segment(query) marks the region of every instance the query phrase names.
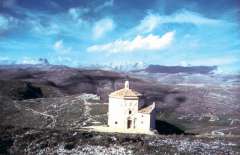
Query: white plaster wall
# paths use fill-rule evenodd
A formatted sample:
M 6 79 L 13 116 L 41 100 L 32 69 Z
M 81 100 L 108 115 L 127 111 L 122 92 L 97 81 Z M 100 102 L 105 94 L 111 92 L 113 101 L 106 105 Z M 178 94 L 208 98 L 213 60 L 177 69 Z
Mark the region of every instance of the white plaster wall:
M 114 98 L 110 97 L 109 99 L 108 116 L 108 125 L 111 127 L 116 128 L 120 128 L 127 129 L 127 120 L 130 118 L 132 121 L 132 127 L 134 127 L 134 123 L 135 117 L 133 117 L 137 114 L 138 110 L 138 100 L 136 99 L 126 100 L 119 98 Z M 131 114 L 129 114 L 129 111 L 131 111 Z M 114 123 L 117 122 L 117 124 Z
M 134 99 L 127 99 L 124 101 L 125 103 L 124 107 L 125 111 L 125 115 L 128 116 L 129 116 L 129 110 L 131 110 L 131 115 L 137 114 L 138 112 L 138 100 L 136 99 L 132 100 Z
M 124 105 L 124 101 L 120 99 L 114 98 L 109 98 L 108 115 L 108 124 L 110 127 L 114 127 L 117 128 L 123 126 L 124 126 L 124 119 L 123 121 L 124 115 L 124 108 L 123 110 Z M 117 124 L 114 123 L 117 122 Z
M 124 117 L 125 115 L 124 124 L 125 124 L 124 128 L 126 129 L 128 128 L 127 125 L 127 121 L 130 119 L 132 122 L 131 129 L 137 128 L 136 127 L 136 115 L 138 112 L 138 99 L 127 99 L 123 102 L 125 102 L 124 111 Z M 132 111 L 131 112 L 131 113 L 128 112 Z
M 152 128 L 154 129 L 155 127 L 155 111 L 150 114 L 138 113 L 138 109 L 139 105 L 138 99 L 128 99 L 114 98 L 110 97 L 109 99 L 108 114 L 108 123 L 109 127 L 121 129 L 126 130 L 127 128 L 127 123 L 128 119 L 131 119 L 132 121 L 132 128 L 130 129 L 134 129 L 148 131 Z M 129 111 L 131 111 L 131 114 L 129 114 Z M 117 124 L 114 123 L 117 122 Z
M 146 131 L 150 130 L 150 114 L 138 113 L 137 116 L 137 128 L 142 130 L 146 130 Z

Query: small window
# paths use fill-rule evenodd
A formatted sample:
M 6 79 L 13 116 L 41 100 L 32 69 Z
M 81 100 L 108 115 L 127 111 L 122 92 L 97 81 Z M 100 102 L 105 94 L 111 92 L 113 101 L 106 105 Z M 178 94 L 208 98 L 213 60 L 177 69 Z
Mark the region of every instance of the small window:
M 115 124 L 118 124 L 117 120 L 116 122 L 115 120 Z
M 129 110 L 129 114 L 133 113 L 131 112 L 133 111 Z

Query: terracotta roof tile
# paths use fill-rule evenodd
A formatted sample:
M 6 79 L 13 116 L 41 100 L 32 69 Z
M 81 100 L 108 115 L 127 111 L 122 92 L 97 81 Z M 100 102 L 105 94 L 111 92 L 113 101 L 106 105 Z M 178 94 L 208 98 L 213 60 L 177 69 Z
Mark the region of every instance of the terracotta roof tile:
M 138 112 L 140 113 L 144 113 L 148 114 L 152 112 L 155 108 L 155 103 L 152 104 L 139 110 Z
M 134 90 L 128 88 L 124 88 L 113 92 L 108 96 L 113 97 L 124 97 L 122 98 L 127 97 L 137 97 L 142 96 L 142 94 Z

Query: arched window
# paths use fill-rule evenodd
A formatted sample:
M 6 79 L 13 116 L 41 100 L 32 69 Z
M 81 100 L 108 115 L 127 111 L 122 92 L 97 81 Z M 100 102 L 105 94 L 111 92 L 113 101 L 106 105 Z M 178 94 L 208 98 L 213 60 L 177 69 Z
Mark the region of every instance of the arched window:
M 133 111 L 129 110 L 129 114 L 133 113 L 131 112 Z
M 115 125 L 116 124 L 119 122 L 115 121 Z

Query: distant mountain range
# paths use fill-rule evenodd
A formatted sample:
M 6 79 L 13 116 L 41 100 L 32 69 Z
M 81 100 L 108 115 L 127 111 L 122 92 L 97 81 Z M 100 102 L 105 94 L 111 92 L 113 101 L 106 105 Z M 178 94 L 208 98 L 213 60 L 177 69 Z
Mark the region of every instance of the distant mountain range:
M 47 60 L 49 59 L 44 58 L 32 59 L 26 58 L 20 61 L 11 60 L 7 58 L 3 58 L 1 59 L 0 60 L 0 65 L 50 65 L 49 61 Z
M 198 74 L 207 74 L 214 73 L 215 70 L 217 70 L 217 66 L 186 66 L 188 67 L 180 66 L 170 66 L 154 65 L 150 65 L 144 69 L 134 70 L 131 72 L 138 72 L 155 73 L 166 73 L 170 74 L 181 73 Z
M 128 72 L 136 73 L 140 72 L 151 73 L 161 73 L 174 74 L 178 73 L 197 74 L 211 74 L 216 72 L 218 68 L 217 66 L 173 66 L 155 65 L 152 64 L 148 65 L 143 63 L 137 62 L 135 63 L 118 64 L 100 65 L 95 65 L 89 66 L 86 68 L 93 69 L 100 69 L 113 71 Z
M 87 68 L 92 69 L 99 69 L 108 70 L 115 71 L 126 72 L 130 71 L 135 70 L 143 69 L 147 67 L 147 64 L 146 64 L 142 62 L 120 62 L 122 63 L 117 63 L 101 64 L 96 64 L 88 66 L 86 66 Z
M 77 68 L 88 69 L 97 69 L 113 71 L 122 72 L 131 72 L 136 73 L 140 72 L 151 73 L 161 73 L 174 74 L 178 73 L 197 74 L 210 74 L 215 72 L 218 68 L 217 66 L 172 66 L 156 65 L 152 64 L 148 65 L 142 62 L 123 62 L 119 63 L 115 62 L 117 63 L 104 64 L 100 64 L 85 66 L 80 66 Z M 27 60 L 20 62 L 14 62 L 0 61 L 1 66 L 8 67 L 13 68 L 11 67 L 17 66 L 21 66 L 21 68 L 27 68 L 31 67 L 44 69 L 48 69 L 57 67 L 61 66 L 61 68 L 65 66 L 63 65 L 54 65 L 50 63 L 49 62 L 46 58 L 40 58 L 36 60 Z

